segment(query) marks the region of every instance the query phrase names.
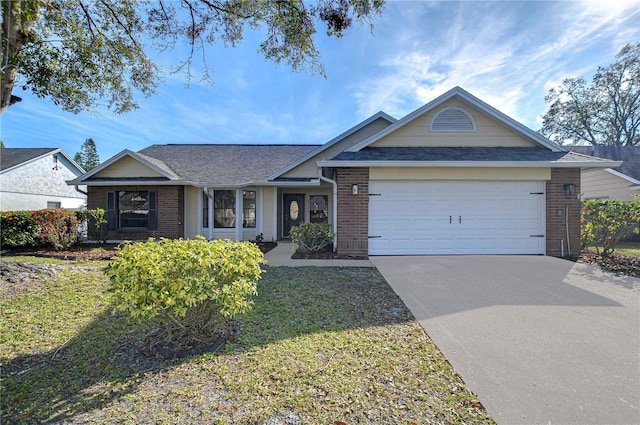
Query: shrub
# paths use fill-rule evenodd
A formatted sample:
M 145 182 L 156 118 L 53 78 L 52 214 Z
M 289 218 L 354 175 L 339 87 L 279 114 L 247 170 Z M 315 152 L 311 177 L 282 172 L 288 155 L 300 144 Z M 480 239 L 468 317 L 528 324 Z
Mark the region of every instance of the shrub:
M 161 327 L 156 340 L 177 349 L 214 343 L 226 332 L 229 320 L 237 314 L 247 312 L 253 305 L 252 296 L 257 295 L 257 283 L 262 272 L 261 266 L 265 261 L 262 253 L 254 243 L 224 240 L 208 241 L 201 237 L 194 240 L 179 240 L 162 239 L 157 242 L 150 238 L 147 242 L 125 243 L 106 272 L 111 280 L 117 309 L 128 313 L 135 319 L 158 319 Z
M 78 238 L 77 232 L 80 223 L 74 212 L 70 210 L 58 209 L 45 209 L 32 212 L 32 218 L 36 224 L 38 233 L 37 237 L 45 243 L 51 244 L 54 248 L 58 250 L 69 247 L 76 243 Z
M 6 212 L 0 212 L 0 245 L 3 247 L 16 247 L 33 246 L 37 245 L 41 240 L 37 238 L 38 232 L 38 227 L 32 218 L 31 211 L 8 211 Z
M 76 214 L 80 221 L 87 223 L 87 235 L 90 240 L 96 241 L 102 244 L 106 243 L 106 239 L 104 230 L 104 226 L 107 222 L 105 215 L 105 210 L 101 208 L 94 209 L 89 209 L 77 211 Z
M 583 202 L 581 237 L 581 242 L 583 249 L 591 245 L 595 246 L 597 253 L 603 256 L 609 256 L 614 252 L 616 244 L 623 238 L 628 236 L 634 232 L 638 233 L 638 226 L 640 226 L 640 200 L 628 202 L 615 200 L 587 200 Z
M 4 212 L 0 214 L 0 229 L 2 246 L 16 247 L 35 246 L 50 244 L 56 249 L 62 249 L 70 246 L 77 242 L 77 230 L 80 223 L 73 211 L 60 209 L 45 209 L 36 211 L 22 211 Z
M 330 224 L 326 223 L 303 223 L 292 228 L 290 234 L 293 242 L 297 244 L 300 251 L 305 252 L 320 251 L 333 242 L 335 235 Z

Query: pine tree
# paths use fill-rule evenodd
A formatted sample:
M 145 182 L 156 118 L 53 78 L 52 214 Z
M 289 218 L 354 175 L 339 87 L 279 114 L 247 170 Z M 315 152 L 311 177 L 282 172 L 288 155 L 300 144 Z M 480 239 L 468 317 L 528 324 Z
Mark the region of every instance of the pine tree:
M 79 164 L 83 168 L 87 171 L 89 171 L 100 163 L 99 155 L 98 155 L 96 146 L 94 140 L 91 138 L 87 138 L 81 147 L 80 151 L 75 154 L 74 158 L 75 162 Z

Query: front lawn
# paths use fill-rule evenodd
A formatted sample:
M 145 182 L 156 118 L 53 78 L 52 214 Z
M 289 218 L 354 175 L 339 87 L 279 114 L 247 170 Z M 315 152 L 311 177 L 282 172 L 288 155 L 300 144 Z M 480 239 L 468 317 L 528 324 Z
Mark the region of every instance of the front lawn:
M 493 423 L 378 272 L 374 268 L 268 267 L 261 280 L 254 310 L 240 318 L 240 329 L 236 339 L 228 343 L 219 355 L 208 354 L 167 362 L 142 356 L 137 347 L 146 327 L 130 324 L 122 314 L 113 314 L 107 280 L 94 262 L 95 270 L 56 265 L 58 273 L 26 291 L 10 295 L 0 294 L 0 360 L 2 364 L 1 402 L 3 423 L 40 423 L 44 421 L 63 421 L 67 423 L 116 423 L 313 424 L 370 424 Z
M 620 242 L 616 244 L 614 253 L 634 257 L 640 257 L 640 242 Z

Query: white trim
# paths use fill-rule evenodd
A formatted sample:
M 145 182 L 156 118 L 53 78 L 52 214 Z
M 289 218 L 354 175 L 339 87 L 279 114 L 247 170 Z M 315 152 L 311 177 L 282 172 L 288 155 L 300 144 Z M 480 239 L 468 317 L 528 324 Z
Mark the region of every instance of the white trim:
M 21 167 L 25 165 L 47 157 L 59 154 L 62 154 L 70 163 L 81 175 L 85 173 L 85 170 L 70 157 L 63 149 L 59 148 L 51 148 L 51 150 L 37 157 L 32 158 L 10 167 L 0 171 L 0 175 L 6 173 Z
M 125 149 L 101 164 L 84 174 L 73 180 L 67 182 L 67 184 L 86 184 L 95 185 L 91 182 L 87 182 L 86 180 L 118 161 L 126 156 L 128 156 L 137 161 L 156 172 L 172 181 L 181 180 L 178 176 L 169 174 L 164 170 L 158 167 L 154 164 L 145 159 L 142 155 L 128 149 Z M 114 182 L 117 184 L 121 182 Z
M 533 142 L 554 152 L 563 152 L 567 150 L 511 118 L 472 95 L 460 87 L 454 87 L 454 88 L 421 107 L 397 121 L 386 128 L 346 150 L 349 152 L 357 152 L 412 121 L 441 104 L 454 97 L 458 97 L 507 126 L 522 136 Z
M 273 202 L 273 228 L 273 240 L 275 241 L 279 240 L 278 223 L 278 218 L 279 214 L 278 207 L 278 190 L 276 187 L 276 190 L 274 190 L 272 202 Z
M 615 176 L 619 177 L 632 183 L 635 185 L 640 185 L 640 180 L 638 180 L 625 174 L 607 167 L 604 171 L 606 171 L 614 175 Z
M 611 161 L 607 162 L 602 161 L 596 162 L 580 162 L 528 161 L 517 162 L 509 161 L 350 161 L 329 160 L 325 161 L 317 161 L 318 167 L 410 167 L 439 168 L 443 167 L 454 168 L 524 168 L 541 167 L 564 168 L 587 168 L 585 167 L 597 168 L 614 167 L 619 166 L 620 162 Z
M 322 145 L 303 156 L 297 160 L 278 171 L 267 178 L 268 181 L 273 180 L 280 176 L 305 162 L 316 155 L 331 147 L 378 119 L 382 118 L 393 124 L 398 120 L 382 111 L 379 112 L 359 123 Z

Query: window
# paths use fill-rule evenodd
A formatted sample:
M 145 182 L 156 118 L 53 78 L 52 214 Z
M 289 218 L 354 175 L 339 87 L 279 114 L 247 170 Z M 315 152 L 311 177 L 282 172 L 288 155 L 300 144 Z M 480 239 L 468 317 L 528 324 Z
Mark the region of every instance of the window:
M 235 228 L 235 190 L 216 190 L 214 193 L 214 228 Z
M 202 225 L 203 228 L 208 228 L 209 226 L 209 196 L 203 190 L 203 195 L 202 200 L 203 204 L 202 209 L 203 218 Z
M 61 202 L 52 201 L 48 201 L 47 204 L 47 208 L 50 209 L 60 209 L 61 207 Z
M 310 195 L 310 222 L 315 223 L 328 223 L 328 195 Z
M 118 212 L 119 228 L 148 228 L 149 200 L 148 192 L 144 191 L 120 191 L 118 194 Z
M 124 229 L 155 229 L 157 226 L 157 192 L 147 191 L 120 191 L 116 192 L 110 191 L 107 194 L 107 206 L 106 210 L 107 226 L 109 230 Z
M 243 228 L 256 228 L 256 191 L 243 190 Z

